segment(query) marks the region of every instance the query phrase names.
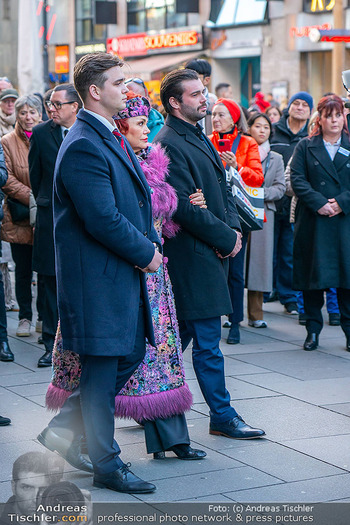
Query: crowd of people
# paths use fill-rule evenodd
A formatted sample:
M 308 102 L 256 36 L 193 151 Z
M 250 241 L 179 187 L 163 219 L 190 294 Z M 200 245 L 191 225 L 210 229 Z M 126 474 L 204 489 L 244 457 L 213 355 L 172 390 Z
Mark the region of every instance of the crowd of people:
M 152 493 L 157 487 L 137 477 L 120 458 L 120 449 L 114 438 L 114 416 L 132 418 L 144 427 L 147 452 L 162 461 L 170 450 L 181 460 L 202 460 L 207 453 L 191 447 L 185 415 L 193 400 L 185 378 L 182 352 L 192 343 L 193 366 L 202 394 L 209 408 L 209 433 L 235 439 L 260 439 L 266 432 L 246 423 L 233 407 L 225 382 L 224 360 L 220 348 L 222 316 L 227 315 L 228 344 L 240 344 L 240 324 L 244 318 L 244 291 L 247 287 L 248 326 L 266 329 L 263 302 L 279 300 L 288 315 L 299 315 L 299 323 L 306 325 L 305 351 L 316 350 L 323 324 L 322 308 L 326 291 L 330 324 L 342 326 L 346 339 L 345 349 L 350 352 L 350 273 L 348 269 L 347 225 L 350 208 L 350 144 L 343 99 L 331 92 L 322 97 L 313 116 L 313 96 L 303 91 L 293 94 L 285 107 L 258 91 L 247 110 L 236 101 L 229 83 L 221 83 L 210 93 L 211 70 L 209 62 L 198 58 L 164 76 L 160 90 L 162 108 L 152 107 L 146 85 L 141 78 L 125 78 L 122 59 L 101 52 L 82 57 L 74 68 L 74 84 L 59 84 L 41 97 L 37 94 L 20 96 L 7 79 L 0 79 L 0 183 L 4 196 L 1 239 L 9 243 L 15 270 L 15 294 L 18 305 L 18 337 L 31 335 L 33 271 L 37 276 L 37 323 L 45 349 L 37 367 L 54 367 L 46 398 L 47 407 L 59 412 L 37 438 L 48 449 L 57 452 L 75 468 L 94 474 L 94 486 L 130 493 Z M 236 206 L 231 177 L 238 177 L 247 188 L 264 188 L 263 223 L 259 228 L 248 227 Z M 11 303 L 11 287 L 5 285 L 8 260 L 2 260 L 0 276 L 0 361 L 11 362 L 16 358 L 8 345 L 5 310 Z M 2 417 L 0 425 L 10 424 L 9 418 Z

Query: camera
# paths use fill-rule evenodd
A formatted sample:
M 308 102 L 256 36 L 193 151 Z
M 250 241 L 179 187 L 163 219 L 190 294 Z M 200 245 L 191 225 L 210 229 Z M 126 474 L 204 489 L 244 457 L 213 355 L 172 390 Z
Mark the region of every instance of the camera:
M 350 93 L 350 69 L 349 69 L 342 72 L 342 79 L 343 85 L 347 92 Z

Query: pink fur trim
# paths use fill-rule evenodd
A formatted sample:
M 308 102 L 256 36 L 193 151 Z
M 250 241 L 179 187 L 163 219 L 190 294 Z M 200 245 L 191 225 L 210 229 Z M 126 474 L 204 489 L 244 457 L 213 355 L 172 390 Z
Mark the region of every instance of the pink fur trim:
M 46 395 L 45 404 L 47 409 L 53 411 L 58 411 L 62 407 L 66 400 L 71 394 L 71 392 L 65 390 L 55 386 L 51 383 L 48 388 Z
M 186 383 L 181 387 L 171 390 L 143 396 L 116 396 L 115 401 L 116 406 L 115 415 L 118 417 L 140 421 L 144 419 L 151 420 L 158 418 L 166 418 L 190 410 L 193 402 L 192 395 Z

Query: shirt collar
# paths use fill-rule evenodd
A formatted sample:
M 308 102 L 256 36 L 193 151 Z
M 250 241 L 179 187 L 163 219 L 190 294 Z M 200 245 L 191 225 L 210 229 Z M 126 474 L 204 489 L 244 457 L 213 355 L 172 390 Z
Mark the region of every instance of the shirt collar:
M 341 143 L 341 135 L 336 142 L 332 144 L 333 143 L 328 142 L 323 139 L 324 144 L 328 146 L 335 146 L 333 147 L 340 145 Z
M 116 126 L 111 124 L 106 118 L 101 115 L 94 112 L 90 110 L 88 110 L 84 108 L 85 111 L 94 117 L 98 120 L 103 124 L 112 132 L 116 129 Z

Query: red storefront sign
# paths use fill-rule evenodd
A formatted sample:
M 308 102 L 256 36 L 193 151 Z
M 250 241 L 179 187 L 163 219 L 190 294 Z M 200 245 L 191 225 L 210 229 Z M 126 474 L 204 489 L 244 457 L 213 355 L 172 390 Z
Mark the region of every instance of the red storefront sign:
M 182 47 L 193 46 L 201 46 L 202 40 L 202 34 L 196 30 L 184 30 L 176 32 L 166 32 L 158 34 L 139 33 L 121 36 L 107 39 L 107 53 L 116 54 L 125 57 L 147 55 L 160 50 L 169 52 L 177 50 Z

